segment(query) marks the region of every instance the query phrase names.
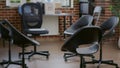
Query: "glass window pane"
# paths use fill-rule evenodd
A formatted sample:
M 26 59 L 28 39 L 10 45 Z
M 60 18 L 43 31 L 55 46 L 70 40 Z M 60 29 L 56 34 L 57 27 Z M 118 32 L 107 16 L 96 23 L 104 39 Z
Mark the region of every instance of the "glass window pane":
M 78 0 L 81 2 L 88 2 L 88 0 Z
M 81 3 L 80 6 L 80 12 L 83 13 L 88 14 L 89 11 L 88 8 L 89 10 L 88 3 Z

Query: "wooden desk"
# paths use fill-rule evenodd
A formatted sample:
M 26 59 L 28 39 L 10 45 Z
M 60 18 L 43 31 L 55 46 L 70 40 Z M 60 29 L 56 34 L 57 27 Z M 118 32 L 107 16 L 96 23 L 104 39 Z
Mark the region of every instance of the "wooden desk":
M 49 17 L 54 16 L 60 17 L 58 16 L 63 16 L 64 19 L 63 20 L 64 24 L 63 22 L 63 28 L 65 32 L 66 28 L 66 17 L 68 16 L 70 20 L 70 26 L 72 23 L 72 16 L 76 15 L 72 13 L 61 13 L 57 14 L 45 14 L 45 16 L 51 16 Z M 64 40 L 65 38 L 65 33 L 64 35 Z M 60 22 L 60 21 L 59 20 L 59 22 Z

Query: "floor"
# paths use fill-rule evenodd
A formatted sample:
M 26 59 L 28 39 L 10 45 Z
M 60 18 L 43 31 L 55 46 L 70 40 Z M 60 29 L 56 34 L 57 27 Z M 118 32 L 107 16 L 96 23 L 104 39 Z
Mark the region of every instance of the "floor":
M 69 58 L 68 61 L 69 62 L 65 62 L 63 58 L 63 56 L 64 52 L 61 51 L 61 47 L 64 42 L 64 40 L 57 40 L 53 41 L 40 41 L 40 43 L 41 45 L 37 47 L 37 50 L 48 50 L 50 52 L 50 56 L 48 60 L 43 56 L 37 55 L 33 56 L 30 60 L 29 62 L 26 58 L 26 63 L 28 67 L 29 68 L 81 68 L 79 67 L 80 63 L 80 60 L 78 56 Z M 104 42 L 103 49 L 103 59 L 113 59 L 116 64 L 117 62 L 120 67 L 120 49 L 116 47 L 118 46 L 117 45 L 112 43 L 113 42 L 106 42 L 105 44 Z M 4 48 L 1 43 L 0 50 L 0 61 L 4 60 L 3 59 L 7 60 L 7 52 L 8 48 L 7 44 Z M 12 60 L 16 60 L 19 59 L 18 56 L 18 52 L 22 51 L 20 50 L 22 49 L 14 45 L 12 47 Z M 98 65 L 96 64 L 88 64 L 86 68 L 98 68 L 96 66 Z M 113 66 L 103 64 L 102 63 L 101 68 L 116 68 Z M 11 65 L 7 68 L 21 68 L 21 66 L 13 65 Z M 27 51 L 29 51 L 33 49 L 33 47 L 31 46 L 27 48 L 26 47 Z M 97 60 L 98 55 L 99 57 L 99 52 L 98 51 L 95 55 Z M 4 68 L 2 67 L 0 67 L 0 68 Z M 25 57 L 27 57 L 26 55 Z M 89 59 L 88 57 L 87 59 Z

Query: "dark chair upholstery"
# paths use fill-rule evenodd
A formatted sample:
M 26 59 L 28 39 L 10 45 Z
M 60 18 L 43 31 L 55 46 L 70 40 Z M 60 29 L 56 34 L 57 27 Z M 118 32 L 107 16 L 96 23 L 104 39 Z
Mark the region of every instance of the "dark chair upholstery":
M 42 23 L 43 17 L 42 19 L 43 15 L 43 14 L 41 10 L 42 10 L 42 8 L 39 4 L 33 3 L 27 3 L 23 4 L 21 8 L 22 8 L 22 28 L 24 33 L 27 34 L 37 35 L 44 34 L 48 34 L 48 30 L 44 30 L 41 28 L 43 21 Z
M 9 46 L 8 47 L 8 60 L 4 60 L 1 62 L 0 63 L 2 65 L 6 65 L 5 68 L 7 68 L 10 64 L 21 65 L 22 65 L 21 60 L 13 61 L 11 57 L 11 43 L 12 45 L 11 41 L 12 43 L 11 37 L 10 30 L 4 26 L 3 25 L 4 21 L 0 21 L 0 31 L 1 37 L 4 42 L 3 45 L 5 45 L 5 41 L 7 41 Z
M 5 19 L 1 24 L 3 26 L 9 30 L 10 31 L 9 34 L 11 38 L 11 40 L 10 38 L 11 42 L 10 40 L 11 44 L 17 45 L 17 46 L 22 48 L 22 54 L 23 52 L 22 57 L 22 68 L 27 68 L 25 65 L 24 52 L 25 48 L 29 46 L 35 46 L 40 45 L 39 42 L 38 42 L 35 40 L 28 37 L 16 29 L 9 21 Z M 17 64 L 17 63 L 16 62 L 16 64 Z M 19 62 L 19 64 L 20 64 L 20 63 Z
M 94 16 L 88 15 L 84 15 L 80 17 L 77 21 L 64 31 L 64 35 L 65 34 L 69 36 L 73 35 L 76 31 L 83 27 L 87 26 L 91 26 L 92 25 L 93 17 Z M 78 54 L 67 53 L 67 55 L 69 55 L 69 57 L 67 56 L 65 59 L 65 61 L 67 61 L 67 57 L 68 58 L 73 57 L 77 55 Z M 91 57 L 93 57 L 92 55 Z
M 64 34 L 71 35 L 75 33 L 78 29 L 85 26 L 89 26 L 92 25 L 93 17 L 94 16 L 88 15 L 84 15 L 80 17 L 77 21 L 64 31 Z
M 101 27 L 103 34 L 103 38 L 109 38 L 115 34 L 115 29 L 118 24 L 119 20 L 119 18 L 115 16 L 113 16 L 109 18 L 99 26 Z
M 21 15 L 22 19 L 22 31 L 25 35 L 34 37 L 36 40 L 36 36 L 40 36 L 42 34 L 48 34 L 48 30 L 47 30 L 43 28 L 41 28 L 43 22 L 42 21 L 43 14 L 42 7 L 40 4 L 41 3 L 26 3 L 21 6 L 21 10 L 22 12 L 21 13 L 22 17 Z M 46 56 L 48 59 L 49 53 L 49 51 L 43 51 L 37 52 L 36 47 L 35 45 L 34 47 L 34 51 L 24 53 L 26 54 L 30 54 L 28 57 L 29 60 L 30 58 L 31 57 L 36 54 Z
M 5 42 L 8 41 L 8 43 L 10 39 L 9 34 L 9 30 L 5 28 L 2 26 L 1 26 L 0 30 L 0 34 L 2 39 L 3 47 L 5 47 Z
M 114 35 L 115 33 L 115 28 L 117 25 L 119 21 L 119 18 L 115 16 L 113 16 L 109 18 L 104 22 L 100 25 L 101 31 L 102 29 L 102 35 L 103 33 L 102 37 L 103 35 L 101 43 L 100 50 L 99 60 L 93 60 L 92 63 L 99 63 L 98 68 L 100 67 L 100 64 L 106 64 L 116 66 L 116 68 L 120 68 L 118 66 L 118 64 L 114 63 L 113 60 L 103 60 L 102 56 L 103 58 L 102 52 L 103 54 L 102 49 L 102 41 L 106 39 L 108 39 Z M 86 61 L 86 65 L 88 63 L 88 64 L 92 62 L 87 62 Z
M 85 66 L 84 62 L 85 62 L 84 56 L 92 55 L 93 54 L 97 52 L 99 48 L 99 44 L 101 40 L 102 36 L 102 32 L 100 28 L 96 26 L 85 26 L 87 27 L 82 27 L 82 28 L 77 30 L 68 40 L 66 40 L 61 49 L 63 52 L 65 48 L 66 52 L 67 51 L 74 53 L 76 53 L 79 57 L 80 55 L 81 60 L 80 64 L 80 68 L 86 67 Z M 89 46 L 81 48 L 78 46 L 82 46 L 85 45 L 88 44 Z M 64 56 L 64 58 L 68 57 L 66 56 L 68 55 Z

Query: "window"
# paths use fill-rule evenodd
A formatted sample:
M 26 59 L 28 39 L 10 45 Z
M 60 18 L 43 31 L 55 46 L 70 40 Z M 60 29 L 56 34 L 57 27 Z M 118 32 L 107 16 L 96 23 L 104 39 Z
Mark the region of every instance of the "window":
M 14 7 L 18 7 L 16 6 L 21 5 L 27 2 L 44 2 L 42 3 L 51 2 L 60 3 L 61 5 L 61 7 L 68 7 L 73 8 L 73 0 L 6 0 L 6 6 Z
M 33 2 L 44 2 L 42 3 L 49 2 L 53 2 L 60 3 L 62 7 L 68 7 L 73 8 L 73 0 L 30 0 Z
M 71 0 L 61 0 L 61 3 L 62 7 L 71 7 Z
M 81 3 L 80 6 L 80 12 L 84 14 L 88 14 L 89 12 L 89 4 L 87 3 Z
M 94 0 L 80 0 L 79 5 L 80 5 L 79 9 L 80 7 L 80 16 L 83 15 L 90 14 L 90 16 L 93 12 L 93 8 L 94 8 L 93 4 Z
M 15 7 L 20 5 L 21 4 L 21 0 L 6 0 L 6 6 L 8 6 Z

